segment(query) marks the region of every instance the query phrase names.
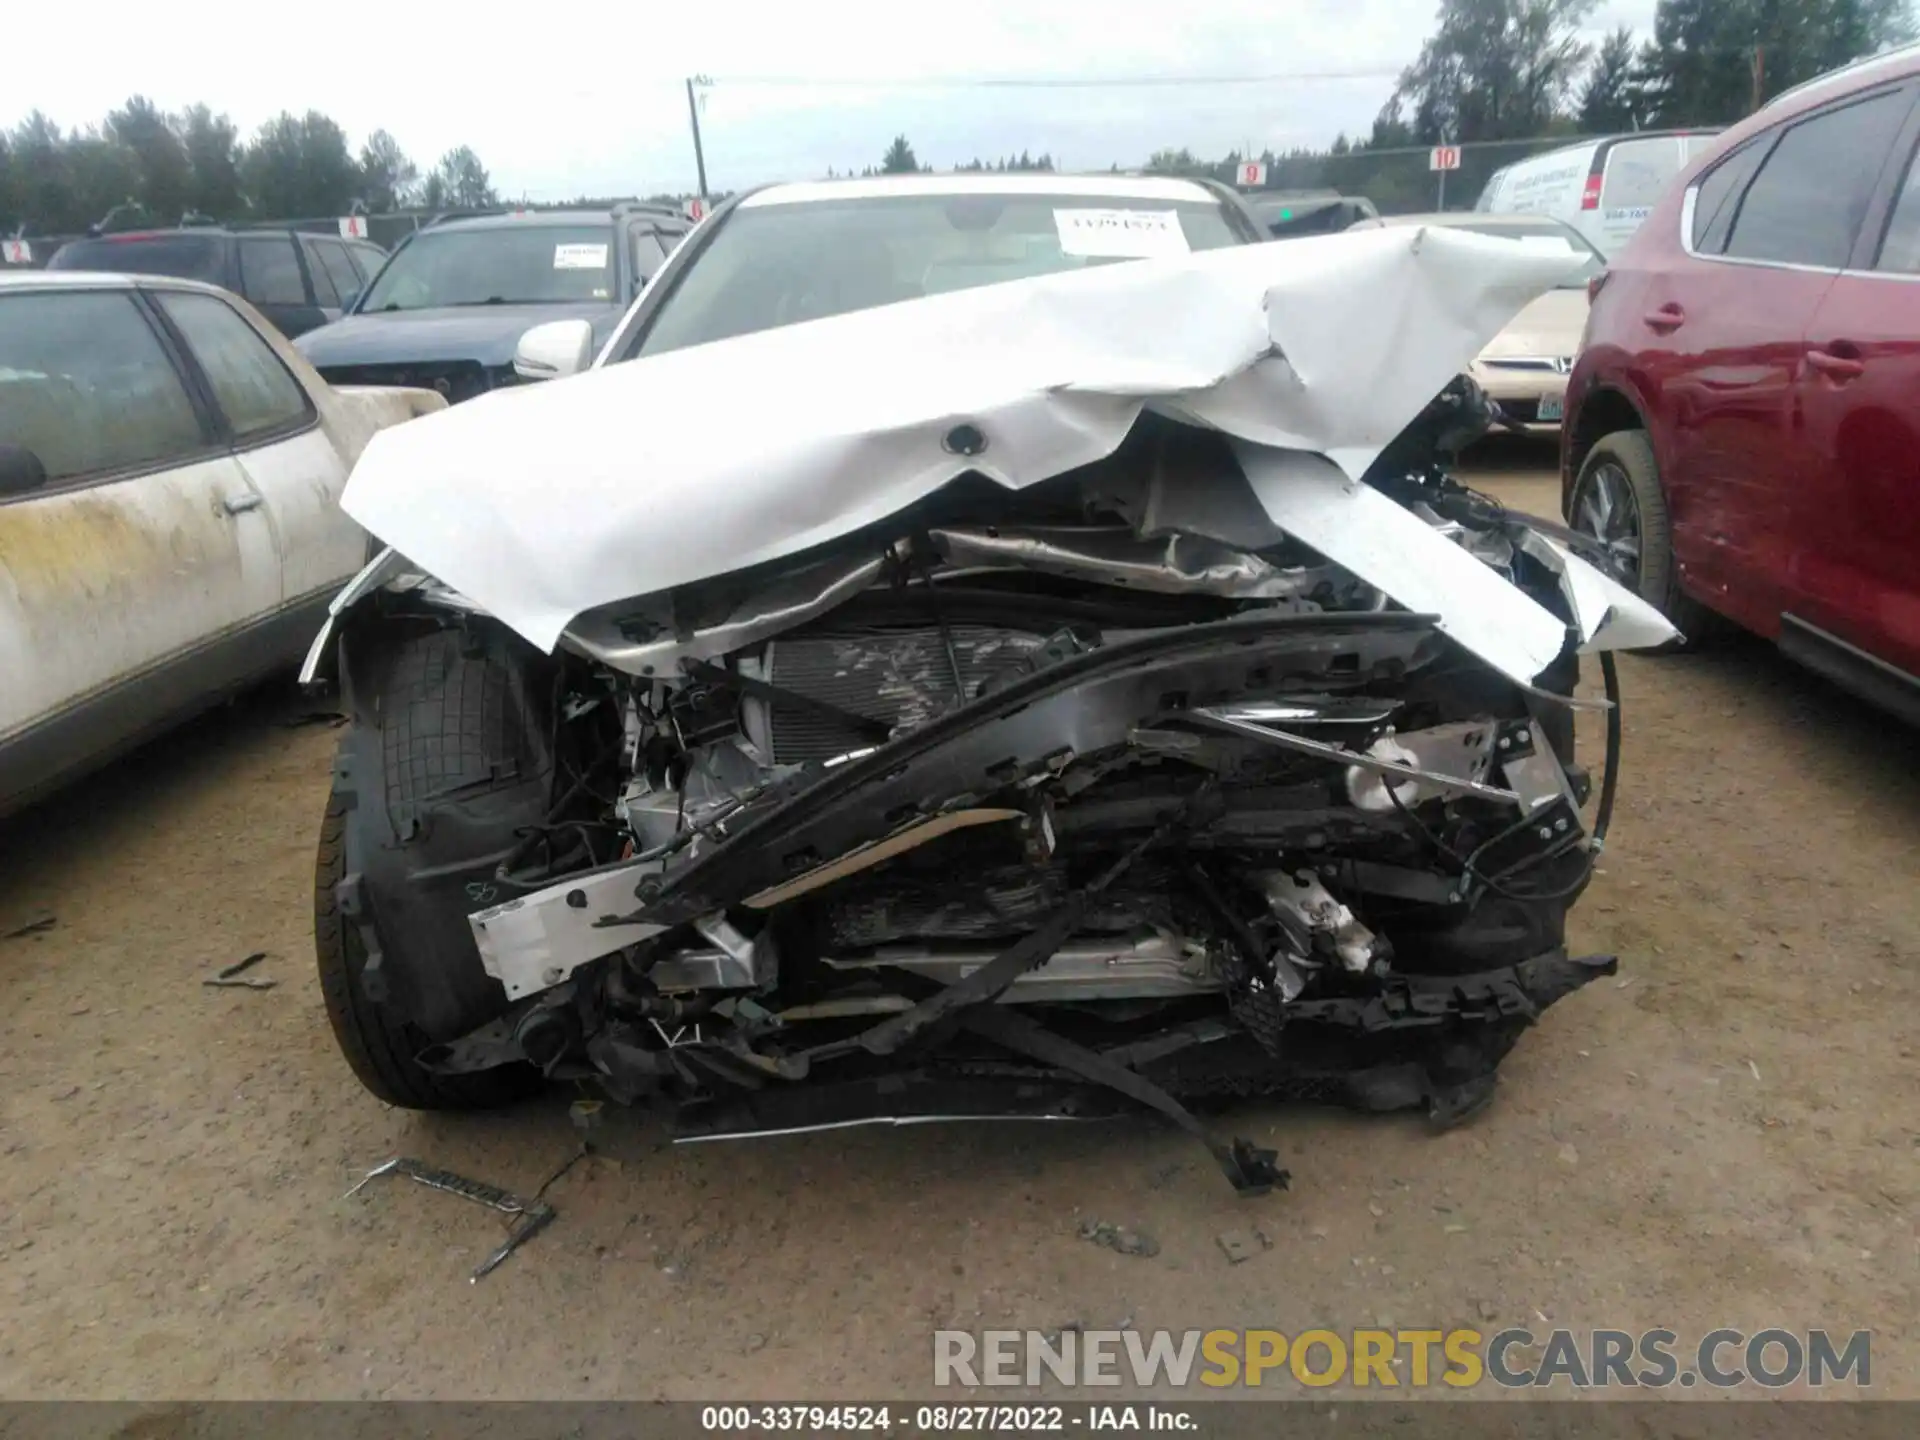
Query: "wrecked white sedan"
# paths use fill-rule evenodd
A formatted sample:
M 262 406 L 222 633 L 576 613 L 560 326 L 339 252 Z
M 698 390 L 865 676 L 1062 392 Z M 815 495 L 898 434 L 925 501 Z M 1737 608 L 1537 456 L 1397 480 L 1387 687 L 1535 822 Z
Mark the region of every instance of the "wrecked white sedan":
M 60 271 L 0 276 L 0 816 L 24 805 L 125 749 L 270 672 L 297 664 L 335 593 L 367 560 L 367 536 L 338 507 L 350 467 L 374 432 L 446 403 L 430 390 L 333 390 L 245 301 L 197 281 Z
M 1615 963 L 1566 953 L 1565 919 L 1599 855 L 1617 778 L 1617 724 L 1596 782 L 1572 746 L 1581 654 L 1667 640 L 1665 621 L 1571 551 L 1572 538 L 1461 489 L 1442 463 L 1489 422 L 1488 405 L 1457 373 L 1515 311 L 1582 263 L 1571 251 L 1439 230 L 1382 230 L 1273 245 L 1231 193 L 1184 180 L 994 176 L 772 186 L 729 203 L 691 235 L 584 376 L 487 397 L 376 438 L 348 484 L 345 507 L 391 548 L 339 598 L 308 674 L 338 674 L 350 713 L 320 844 L 316 923 L 320 973 L 338 1042 L 367 1088 L 416 1108 L 493 1104 L 551 1077 L 595 1080 L 617 1099 L 665 1099 L 689 1139 L 927 1118 L 1159 1113 L 1202 1138 L 1239 1191 L 1285 1182 L 1272 1153 L 1210 1132 L 1193 1114 L 1229 1097 L 1276 1093 L 1458 1119 L 1487 1101 L 1498 1061 L 1544 1008 Z M 522 373 L 567 374 L 590 360 L 566 322 L 527 334 Z

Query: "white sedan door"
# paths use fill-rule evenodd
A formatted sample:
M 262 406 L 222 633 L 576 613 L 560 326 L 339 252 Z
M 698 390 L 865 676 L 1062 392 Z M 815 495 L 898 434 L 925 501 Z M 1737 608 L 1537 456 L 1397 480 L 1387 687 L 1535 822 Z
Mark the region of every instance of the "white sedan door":
M 289 612 L 323 605 L 366 561 L 366 536 L 338 507 L 349 468 L 314 399 L 279 354 L 279 347 L 236 307 L 218 296 L 178 290 L 154 290 L 154 297 L 179 331 L 205 375 L 215 401 L 228 424 L 236 460 L 265 500 L 279 552 L 281 606 Z
M 10 446 L 12 485 L 0 495 L 0 807 L 26 789 L 42 789 L 62 772 L 160 726 L 222 680 L 223 639 L 272 614 L 279 598 L 279 561 L 260 498 L 191 393 L 151 318 L 130 289 L 79 286 L 69 289 L 0 287 L 0 445 Z

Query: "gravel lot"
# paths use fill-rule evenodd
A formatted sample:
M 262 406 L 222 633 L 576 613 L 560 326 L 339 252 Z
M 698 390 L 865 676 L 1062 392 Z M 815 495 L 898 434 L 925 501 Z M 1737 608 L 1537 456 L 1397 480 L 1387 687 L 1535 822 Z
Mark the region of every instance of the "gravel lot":
M 1418 1121 L 1272 1107 L 1242 1113 L 1237 1128 L 1275 1145 L 1295 1174 L 1292 1194 L 1237 1202 L 1188 1140 L 1154 1126 L 930 1127 L 667 1149 L 645 1118 L 619 1114 L 594 1133 L 597 1150 L 550 1186 L 560 1221 L 478 1287 L 464 1279 L 500 1232 L 479 1208 L 399 1183 L 341 1199 L 359 1172 L 398 1152 L 531 1192 L 580 1148 L 561 1093 L 504 1116 L 423 1117 L 388 1109 L 360 1091 L 334 1049 L 311 968 L 311 863 L 335 736 L 284 690 L 230 706 L 0 830 L 0 933 L 51 911 L 51 929 L 0 942 L 0 1393 L 10 1397 L 877 1397 L 925 1391 L 933 1327 L 1431 1325 L 1717 1328 L 1873 1328 L 1875 1392 L 1920 1397 L 1920 1039 L 1920 738 L 1791 668 L 1756 642 L 1699 656 L 1624 660 L 1627 772 L 1603 874 L 1575 916 L 1576 945 L 1621 954 L 1621 972 L 1558 1005 L 1508 1060 L 1496 1106 L 1466 1130 L 1432 1136 Z M 1479 466 L 1506 497 L 1552 510 L 1541 450 L 1505 449 Z M 1151 1233 L 1156 1257 L 1121 1256 L 1077 1237 L 1087 1217 Z M 207 989 L 201 977 L 257 949 L 273 990 Z M 1256 1224 L 1276 1246 L 1230 1267 L 1214 1237 Z

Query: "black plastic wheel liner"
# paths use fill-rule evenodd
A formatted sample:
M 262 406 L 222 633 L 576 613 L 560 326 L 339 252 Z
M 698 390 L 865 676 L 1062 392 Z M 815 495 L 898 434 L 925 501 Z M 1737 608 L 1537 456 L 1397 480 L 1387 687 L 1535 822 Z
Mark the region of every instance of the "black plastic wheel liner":
M 615 928 L 627 920 L 674 925 L 743 901 L 967 797 L 983 800 L 1023 779 L 1043 773 L 1059 758 L 1123 743 L 1130 726 L 1165 711 L 1305 689 L 1326 693 L 1397 682 L 1441 653 L 1435 616 L 1397 613 L 1301 614 L 1255 614 L 1138 637 L 1070 658 L 965 705 L 827 774 L 793 796 L 768 802 L 761 814 L 745 818 L 720 844 L 663 881 L 651 876 L 635 888 L 640 910 L 600 921 Z
M 341 685 L 351 725 L 343 733 L 336 761 L 336 789 L 349 806 L 344 834 L 346 885 L 352 888 L 358 923 L 371 928 L 379 961 L 362 984 L 370 1000 L 404 1017 L 429 1040 L 449 1041 L 500 1013 L 508 1003 L 499 982 L 485 973 L 466 916 L 506 898 L 494 876 L 520 828 L 542 821 L 552 801 L 551 705 L 538 671 L 499 627 L 438 628 L 430 624 L 383 631 L 359 626 L 342 640 Z

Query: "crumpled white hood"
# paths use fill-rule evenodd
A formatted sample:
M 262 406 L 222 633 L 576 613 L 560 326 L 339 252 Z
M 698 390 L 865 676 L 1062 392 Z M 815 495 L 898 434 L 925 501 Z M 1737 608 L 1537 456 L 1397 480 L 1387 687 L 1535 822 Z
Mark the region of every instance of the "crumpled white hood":
M 1349 484 L 1424 406 L 1526 302 L 1582 263 L 1570 250 L 1440 229 L 1375 229 L 1130 263 L 941 295 L 619 364 L 565 381 L 499 393 L 377 434 L 352 474 L 342 504 L 373 534 L 546 650 L 580 612 L 800 552 L 898 512 L 969 469 L 1017 489 L 1112 453 L 1145 407 L 1235 436 L 1255 491 L 1276 522 L 1412 608 L 1435 609 L 1462 643 L 1516 679 L 1530 680 L 1559 652 L 1563 624 L 1388 500 Z M 1581 625 L 1592 644 L 1655 644 L 1673 633 L 1654 612 L 1583 562 L 1562 558 L 1609 602 Z M 1383 506 L 1415 524 L 1390 547 L 1369 544 Z M 980 431 L 987 448 L 971 458 L 948 452 L 944 439 L 961 423 Z M 1297 484 L 1316 493 L 1308 512 L 1270 500 Z M 1451 602 L 1446 574 L 1476 576 Z

